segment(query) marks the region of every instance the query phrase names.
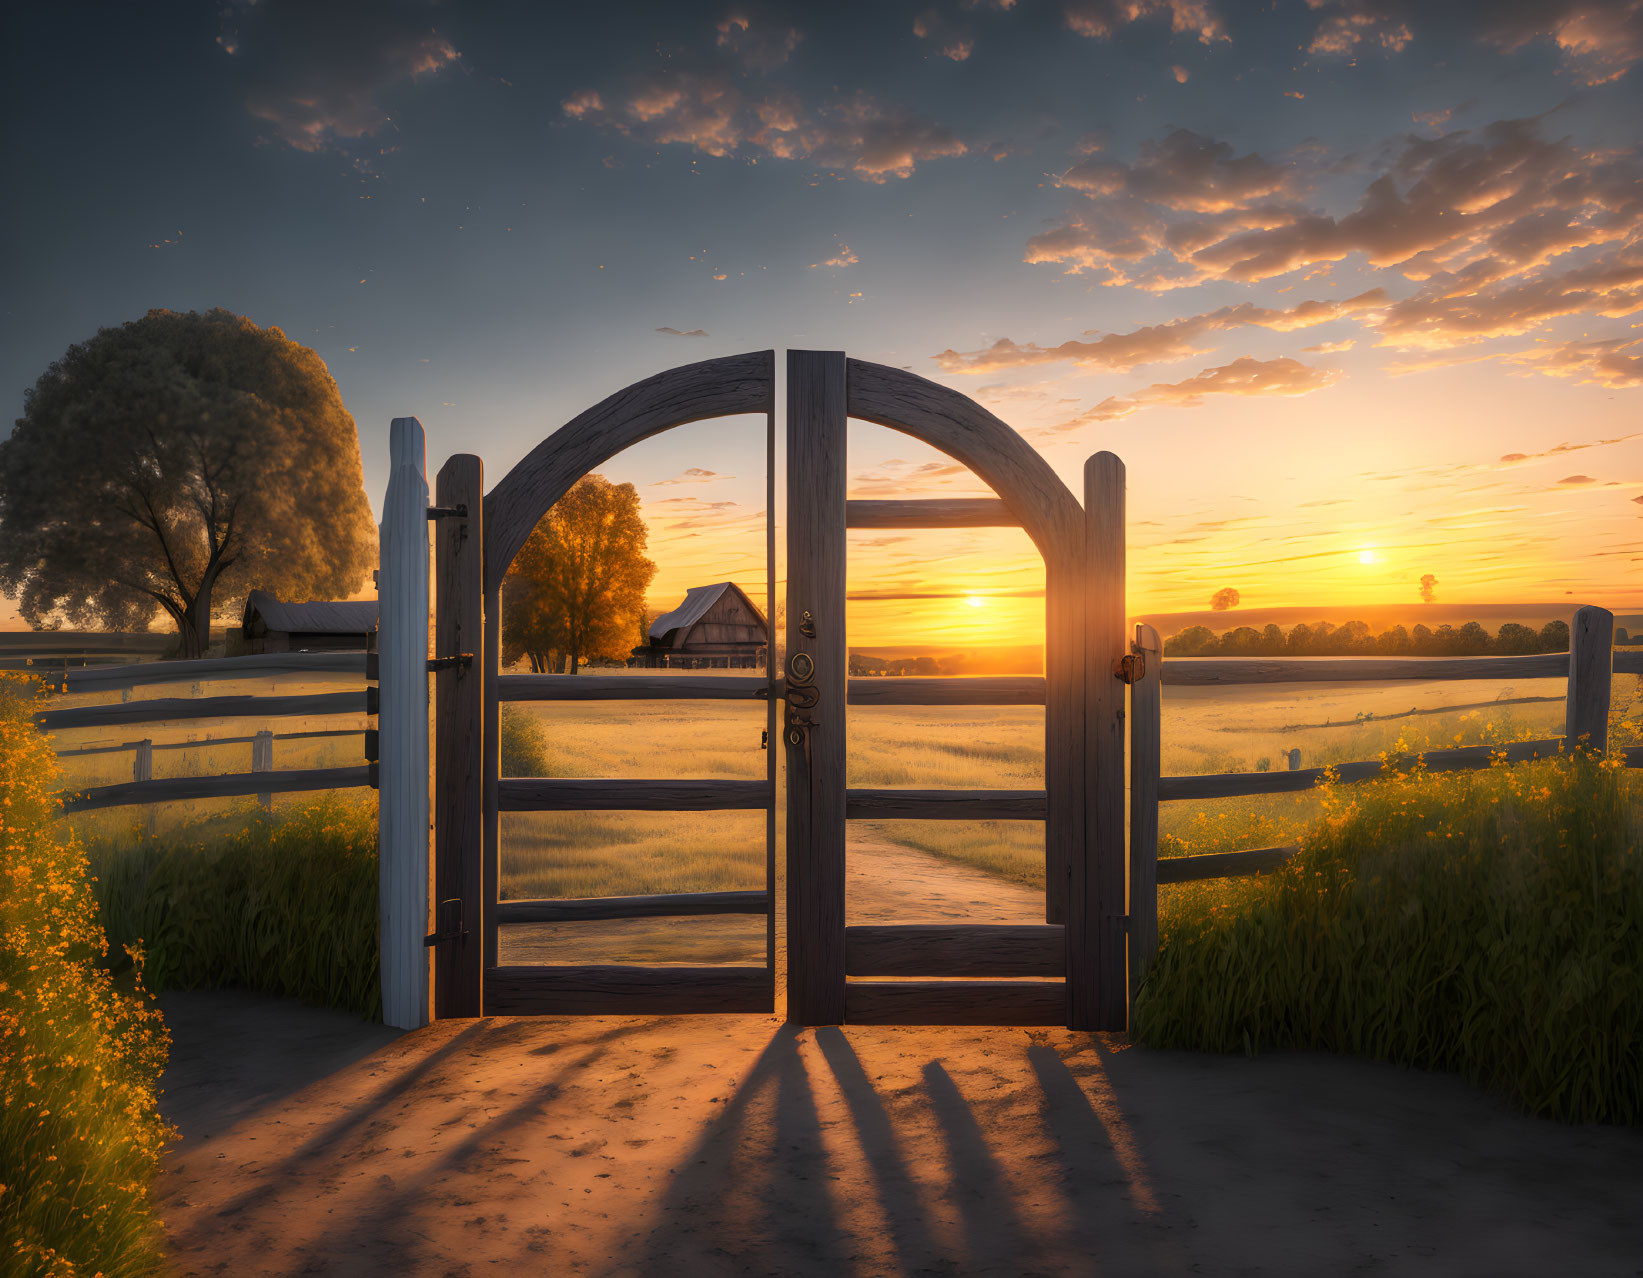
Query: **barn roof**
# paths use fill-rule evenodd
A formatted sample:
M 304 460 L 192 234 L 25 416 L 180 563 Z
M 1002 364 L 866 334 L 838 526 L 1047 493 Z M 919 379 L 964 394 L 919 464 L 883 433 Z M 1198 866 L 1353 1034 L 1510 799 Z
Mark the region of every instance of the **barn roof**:
M 254 614 L 262 618 L 268 630 L 292 633 L 320 633 L 365 634 L 377 629 L 379 605 L 376 601 L 335 601 L 283 602 L 268 591 L 252 590 L 247 598 L 242 628 L 249 637 Z
M 688 588 L 685 598 L 679 607 L 656 618 L 650 625 L 648 632 L 650 640 L 654 643 L 664 639 L 671 630 L 687 630 L 705 615 L 728 589 L 741 597 L 761 623 L 766 623 L 763 614 L 741 588 L 729 581 L 710 585 Z

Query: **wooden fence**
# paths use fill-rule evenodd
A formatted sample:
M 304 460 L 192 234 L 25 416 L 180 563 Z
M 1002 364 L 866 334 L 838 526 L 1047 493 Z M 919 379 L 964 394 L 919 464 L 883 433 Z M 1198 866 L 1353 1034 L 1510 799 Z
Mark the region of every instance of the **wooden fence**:
M 1161 775 L 1161 686 L 1231 686 L 1253 684 L 1363 681 L 1567 678 L 1565 735 L 1536 741 L 1429 751 L 1406 758 L 1345 763 L 1330 768 L 1339 782 L 1355 782 L 1378 776 L 1386 766 L 1412 765 L 1418 757 L 1429 772 L 1488 768 L 1502 753 L 1512 763 L 1558 754 L 1571 743 L 1607 753 L 1612 673 L 1643 674 L 1643 652 L 1613 650 L 1613 615 L 1602 608 L 1583 607 L 1574 615 L 1570 653 L 1491 657 L 1164 658 L 1158 633 L 1151 625 L 1137 625 L 1133 648 L 1145 668 L 1131 686 L 1130 727 L 1129 967 L 1135 983 L 1157 950 L 1157 891 L 1158 885 L 1262 873 L 1281 867 L 1297 852 L 1292 846 L 1158 859 L 1158 804 L 1169 801 L 1266 795 L 1309 790 L 1323 778 L 1327 769 L 1168 777 Z M 1621 752 L 1626 766 L 1643 768 L 1643 746 Z
M 272 794 L 375 786 L 375 731 L 363 727 L 280 733 L 265 728 L 251 735 L 158 743 L 149 738 L 59 751 L 59 757 L 128 752 L 133 754 L 132 781 L 64 791 L 62 797 L 65 812 L 186 800 L 256 795 L 265 807 L 271 805 Z M 257 720 L 342 714 L 377 715 L 377 688 L 367 685 L 369 654 L 362 653 L 289 653 L 66 670 L 53 678 L 54 685 L 67 692 L 128 690 L 138 686 L 182 682 L 201 684 L 214 681 L 298 674 L 359 674 L 363 685 L 357 690 L 319 694 L 256 696 L 159 697 L 47 710 L 35 715 L 36 725 L 48 731 L 228 718 Z M 154 751 L 210 748 L 233 744 L 251 746 L 249 771 L 219 775 L 164 778 L 153 777 Z M 275 742 L 341 736 L 363 737 L 362 764 L 344 767 L 285 769 L 275 767 Z

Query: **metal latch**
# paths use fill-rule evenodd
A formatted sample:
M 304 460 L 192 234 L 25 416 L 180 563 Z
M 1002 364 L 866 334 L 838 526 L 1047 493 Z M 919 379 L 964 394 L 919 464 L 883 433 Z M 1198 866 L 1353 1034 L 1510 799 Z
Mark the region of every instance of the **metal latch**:
M 427 668 L 429 672 L 437 672 L 441 670 L 456 668 L 465 668 L 471 666 L 473 661 L 473 653 L 461 653 L 453 655 L 431 658 L 427 660 Z
M 443 942 L 453 940 L 465 942 L 469 934 L 467 929 L 463 926 L 463 903 L 461 898 L 451 898 L 438 903 L 436 911 L 436 931 L 425 938 L 424 945 L 431 947 Z
M 453 506 L 428 506 L 427 511 L 427 519 L 436 520 L 442 518 L 466 518 L 468 514 L 468 506 L 463 503 Z
M 1132 685 L 1140 681 L 1145 675 L 1146 665 L 1144 652 L 1137 650 L 1118 658 L 1113 665 L 1113 675 L 1126 684 Z

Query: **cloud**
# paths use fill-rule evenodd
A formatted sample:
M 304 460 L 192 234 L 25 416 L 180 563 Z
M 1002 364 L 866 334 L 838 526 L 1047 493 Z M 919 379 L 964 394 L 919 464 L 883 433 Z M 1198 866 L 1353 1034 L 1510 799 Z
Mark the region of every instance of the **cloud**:
M 1559 456 L 1588 449 L 1621 443 L 1643 437 L 1643 431 L 1606 439 L 1577 443 L 1564 442 L 1542 452 L 1532 453 L 1515 452 L 1502 455 L 1499 460 L 1501 464 L 1509 465 Z
M 1171 67 L 1171 73 L 1173 77 L 1178 84 L 1186 84 L 1190 77 L 1190 73 L 1188 69 L 1179 65 L 1175 65 Z
M 1342 377 L 1340 370 L 1318 369 L 1286 356 L 1267 361 L 1245 356 L 1223 366 L 1206 369 L 1197 376 L 1178 383 L 1158 383 L 1128 395 L 1110 397 L 1056 429 L 1060 433 L 1092 423 L 1122 419 L 1146 407 L 1160 406 L 1181 408 L 1200 406 L 1207 395 L 1270 396 L 1295 397 L 1330 387 Z
M 1229 39 L 1220 18 L 1209 0 L 1068 0 L 1063 11 L 1065 25 L 1077 34 L 1094 39 L 1110 39 L 1122 28 L 1135 22 L 1168 16 L 1172 33 L 1194 35 L 1201 43 L 1208 44 Z
M 1643 339 L 1617 338 L 1606 340 L 1587 340 L 1566 342 L 1550 348 L 1517 353 L 1506 357 L 1515 363 L 1528 366 L 1541 373 L 1614 388 L 1643 386 Z
M 700 328 L 686 331 L 682 331 L 670 326 L 662 326 L 654 329 L 658 333 L 690 338 L 711 336 L 708 332 Z
M 954 462 L 932 461 L 917 463 L 898 458 L 891 458 L 868 470 L 860 472 L 852 478 L 849 491 L 853 498 L 894 498 L 912 493 L 936 491 L 949 487 L 955 478 L 972 475 L 965 466 Z
M 717 47 L 734 55 L 746 70 L 766 73 L 785 65 L 804 38 L 798 28 L 755 24 L 746 13 L 734 13 L 717 24 Z
M 931 41 L 937 53 L 956 62 L 966 61 L 972 54 L 974 47 L 974 36 L 967 25 L 955 22 L 945 16 L 937 8 L 930 8 L 915 16 L 912 28 L 915 35 L 921 39 Z
M 687 484 L 699 484 L 734 478 L 708 469 L 693 467 L 685 470 L 678 476 L 653 482 L 650 486 L 667 486 Z M 690 499 L 666 499 L 670 501 L 687 501 Z
M 405 86 L 459 62 L 460 54 L 432 25 L 434 10 L 430 4 L 374 0 L 338 5 L 321 0 L 237 0 L 226 9 L 219 44 L 243 70 L 246 110 L 267 125 L 274 137 L 294 149 L 307 152 L 335 151 L 348 154 L 352 145 L 373 136 L 392 123 L 386 99 Z
M 1108 333 L 1091 340 L 1072 339 L 1051 348 L 1002 338 L 983 350 L 962 353 L 949 349 L 932 357 L 941 369 L 951 373 L 985 374 L 1031 365 L 1068 361 L 1083 366 L 1124 372 L 1144 364 L 1182 359 L 1205 353 L 1195 344 L 1210 334 L 1244 326 L 1261 327 L 1276 331 L 1294 331 L 1387 306 L 1389 300 L 1383 290 L 1373 289 L 1346 300 L 1305 301 L 1287 309 L 1272 309 L 1244 303 L 1199 315 L 1119 333 Z
M 1592 484 L 1597 481 L 1594 477 L 1582 474 L 1578 474 L 1565 477 L 1556 482 L 1561 486 L 1575 486 Z
M 1335 354 L 1353 349 L 1356 343 L 1355 339 L 1347 338 L 1340 340 L 1322 343 L 1302 348 L 1303 353 L 1326 354 Z
M 828 267 L 843 268 L 859 263 L 859 257 L 846 245 L 838 242 L 836 255 L 818 263 L 809 264 L 811 268 Z

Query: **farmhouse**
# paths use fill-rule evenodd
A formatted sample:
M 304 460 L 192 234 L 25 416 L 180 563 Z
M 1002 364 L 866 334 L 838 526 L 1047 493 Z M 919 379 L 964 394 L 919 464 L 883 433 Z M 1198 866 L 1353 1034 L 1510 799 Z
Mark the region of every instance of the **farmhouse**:
M 247 599 L 241 629 L 246 653 L 273 653 L 299 651 L 357 651 L 366 649 L 368 638 L 377 630 L 378 602 L 370 600 L 350 601 L 283 602 L 267 591 L 252 590 Z
M 690 588 L 680 606 L 656 618 L 648 628 L 648 643 L 633 649 L 633 664 L 648 667 L 697 668 L 750 668 L 762 665 L 769 640 L 768 621 L 742 589 L 730 581 Z

